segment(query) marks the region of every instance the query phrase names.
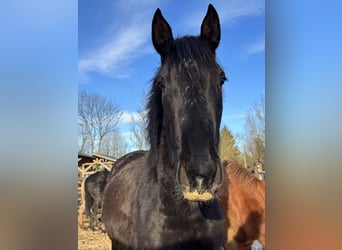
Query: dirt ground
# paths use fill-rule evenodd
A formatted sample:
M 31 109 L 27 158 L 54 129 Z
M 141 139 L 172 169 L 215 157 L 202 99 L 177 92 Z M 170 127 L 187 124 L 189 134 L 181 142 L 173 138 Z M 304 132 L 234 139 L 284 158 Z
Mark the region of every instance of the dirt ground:
M 100 231 L 93 231 L 89 229 L 82 229 L 79 225 L 78 230 L 78 250 L 107 250 L 111 249 L 111 242 L 107 234 Z

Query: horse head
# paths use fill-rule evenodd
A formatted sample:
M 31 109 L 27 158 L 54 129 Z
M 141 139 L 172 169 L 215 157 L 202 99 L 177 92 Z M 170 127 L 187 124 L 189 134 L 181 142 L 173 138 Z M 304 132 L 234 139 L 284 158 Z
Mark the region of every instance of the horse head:
M 220 26 L 218 14 L 212 5 L 209 5 L 207 12 L 203 20 L 199 37 L 185 36 L 174 40 L 171 28 L 159 9 L 155 12 L 152 24 L 152 39 L 154 47 L 161 57 L 161 65 L 154 80 L 149 102 L 149 134 L 151 145 L 151 150 L 157 149 L 161 143 L 168 149 L 173 166 L 177 169 L 176 174 L 177 181 L 183 192 L 185 199 L 192 201 L 207 201 L 213 199 L 217 190 L 223 182 L 223 173 L 218 152 L 219 138 L 219 133 L 222 111 L 222 86 L 226 78 L 223 70 L 216 61 L 215 51 L 219 45 L 220 37 Z

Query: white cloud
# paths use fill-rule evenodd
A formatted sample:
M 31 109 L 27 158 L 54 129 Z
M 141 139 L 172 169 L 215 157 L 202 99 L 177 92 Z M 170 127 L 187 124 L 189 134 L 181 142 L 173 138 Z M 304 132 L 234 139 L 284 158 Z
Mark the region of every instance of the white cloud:
M 137 120 L 140 119 L 140 114 L 136 112 L 131 112 L 123 111 L 123 113 L 121 121 L 120 120 L 121 125 L 126 124 L 127 124 L 131 123 L 133 118 Z
M 99 46 L 99 47 L 80 56 L 78 65 L 80 79 L 81 83 L 86 81 L 89 73 L 98 73 L 113 77 L 122 78 L 129 76 L 131 74 L 129 66 L 133 60 L 142 55 L 154 52 L 150 44 L 151 11 L 161 4 L 158 0 L 150 1 L 136 1 L 130 0 L 128 1 L 118 1 L 114 2 L 112 7 L 114 16 L 112 27 L 108 27 L 108 30 L 112 30 L 113 37 L 108 37 L 107 42 Z M 215 7 L 219 13 L 220 19 L 222 24 L 231 22 L 240 17 L 263 14 L 265 7 L 265 0 L 231 0 L 229 1 L 218 1 L 214 3 Z M 186 29 L 192 29 L 199 30 L 199 26 L 204 17 L 205 11 L 200 3 L 192 13 L 186 16 L 184 21 L 179 20 L 184 27 L 189 27 Z
M 265 50 L 265 43 L 264 39 L 260 40 L 259 40 L 247 46 L 245 50 L 245 54 L 250 55 L 262 52 L 266 51 Z
M 130 73 L 128 65 L 137 57 L 154 51 L 147 48 L 150 36 L 150 17 L 147 10 L 151 8 L 152 1 L 145 3 L 145 1 L 136 2 L 137 1 L 116 1 L 111 7 L 113 10 L 113 17 L 115 17 L 112 24 L 108 28 L 114 36 L 106 38 L 107 43 L 102 44 L 97 48 L 81 56 L 80 57 L 78 65 L 80 80 L 82 82 L 86 81 L 90 72 L 94 72 L 119 78 L 127 77 Z
M 137 113 L 135 112 L 130 112 L 124 111 L 120 122 L 122 124 L 127 124 L 132 122 L 132 116 L 135 117 L 137 116 Z
M 136 57 L 147 51 L 142 49 L 144 45 L 147 41 L 148 35 L 148 30 L 140 25 L 134 25 L 136 26 L 127 27 L 118 32 L 116 36 L 112 38 L 112 41 L 108 43 L 103 45 L 99 48 L 88 55 L 83 57 L 79 61 L 79 72 L 81 77 L 85 75 L 89 72 L 96 72 L 109 75 L 115 74 L 118 77 L 125 77 L 129 72 L 122 70 L 128 64 Z
M 213 4 L 219 15 L 221 25 L 223 24 L 232 22 L 239 18 L 249 16 L 255 16 L 264 13 L 265 9 L 265 0 L 232 0 L 228 1 L 224 0 L 222 1 L 218 1 Z M 199 30 L 199 26 L 203 19 L 205 12 L 202 6 L 194 13 L 189 15 L 185 22 L 189 27 L 194 29 Z
M 225 1 L 219 3 L 218 6 L 219 11 L 220 9 L 220 19 L 222 23 L 224 23 L 229 22 L 241 17 L 259 15 L 265 12 L 265 1 L 263 0 L 243 0 L 245 1 L 237 0 L 227 2 Z

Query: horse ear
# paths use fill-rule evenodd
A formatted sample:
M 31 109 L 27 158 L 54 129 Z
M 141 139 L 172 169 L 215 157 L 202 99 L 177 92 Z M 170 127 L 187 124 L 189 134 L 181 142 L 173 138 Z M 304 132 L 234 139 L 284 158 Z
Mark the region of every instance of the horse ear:
M 172 33 L 171 27 L 170 26 L 164 18 L 159 8 L 158 8 L 155 13 L 153 18 L 152 25 L 152 39 L 154 47 L 159 54 L 160 54 L 162 58 L 164 58 L 174 40 Z
M 218 15 L 213 5 L 209 4 L 208 9 L 206 15 L 203 20 L 201 27 L 201 32 L 200 37 L 205 40 L 213 51 L 215 51 L 219 44 L 220 40 L 220 24 Z

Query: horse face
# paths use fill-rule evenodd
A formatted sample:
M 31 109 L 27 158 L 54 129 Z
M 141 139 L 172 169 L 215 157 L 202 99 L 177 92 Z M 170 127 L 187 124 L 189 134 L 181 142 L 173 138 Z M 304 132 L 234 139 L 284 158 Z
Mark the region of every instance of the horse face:
M 170 26 L 162 16 L 158 9 L 153 19 L 152 30 L 152 35 L 154 47 L 161 56 L 162 65 L 154 83 L 160 88 L 163 119 L 162 127 L 165 137 L 165 141 L 171 152 L 178 152 L 172 156 L 177 166 L 177 179 L 186 199 L 194 201 L 206 201 L 214 198 L 214 194 L 220 186 L 223 180 L 222 170 L 218 153 L 219 132 L 222 110 L 222 85 L 225 80 L 225 74 L 216 62 L 215 53 L 220 37 L 220 27 L 217 13 L 210 4 L 202 24 L 200 37 L 185 37 L 174 40 Z

